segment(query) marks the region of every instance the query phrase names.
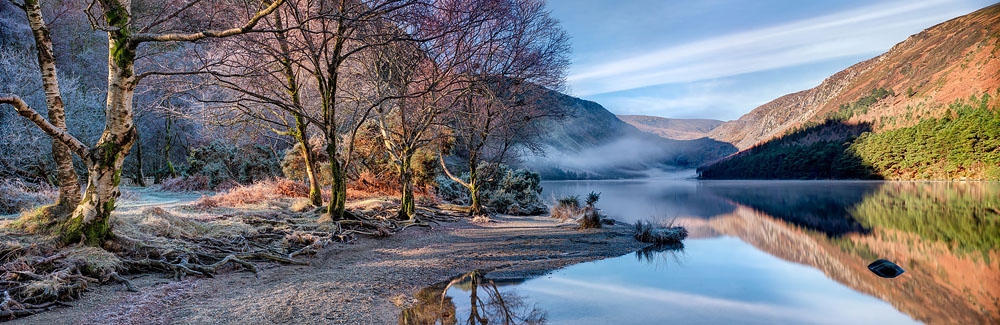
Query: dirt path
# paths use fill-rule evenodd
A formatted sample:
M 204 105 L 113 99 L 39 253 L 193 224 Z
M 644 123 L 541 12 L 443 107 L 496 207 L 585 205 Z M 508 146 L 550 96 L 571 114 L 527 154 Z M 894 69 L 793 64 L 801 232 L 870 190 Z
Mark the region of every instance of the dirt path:
M 68 307 L 13 321 L 12 324 L 175 324 L 251 324 L 274 323 L 313 324 L 396 324 L 401 310 L 393 301 L 406 301 L 419 289 L 475 269 L 488 269 L 490 278 L 521 278 L 538 275 L 572 264 L 625 254 L 645 246 L 631 238 L 630 229 L 622 225 L 581 231 L 546 217 L 496 217 L 494 223 L 480 225 L 462 221 L 442 224 L 432 229 L 411 228 L 386 239 L 359 238 L 354 244 L 332 244 L 310 260 L 311 266 L 290 266 L 264 265 L 258 279 L 248 272 L 225 272 L 213 279 L 189 278 L 183 281 L 174 281 L 158 275 L 144 275 L 133 280 L 141 292 L 130 293 L 115 285 L 98 287 Z

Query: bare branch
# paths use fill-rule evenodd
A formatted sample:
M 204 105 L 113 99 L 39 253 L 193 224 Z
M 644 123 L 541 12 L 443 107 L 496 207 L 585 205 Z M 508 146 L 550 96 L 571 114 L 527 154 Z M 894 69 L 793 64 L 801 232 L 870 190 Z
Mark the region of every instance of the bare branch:
M 154 34 L 144 33 L 137 34 L 131 38 L 135 43 L 147 42 L 160 42 L 183 41 L 195 41 L 207 38 L 217 38 L 243 34 L 252 31 L 259 21 L 273 12 L 283 4 L 285 0 L 277 0 L 266 8 L 258 12 L 246 22 L 243 26 L 224 30 L 211 30 L 185 34 L 181 33 Z
M 67 132 L 56 127 L 50 123 L 20 98 L 17 96 L 12 96 L 8 97 L 0 97 L 0 104 L 8 104 L 14 107 L 18 114 L 28 119 L 34 123 L 44 132 L 52 137 L 61 141 L 65 144 L 79 156 L 85 158 L 89 156 L 89 148 L 80 141 Z

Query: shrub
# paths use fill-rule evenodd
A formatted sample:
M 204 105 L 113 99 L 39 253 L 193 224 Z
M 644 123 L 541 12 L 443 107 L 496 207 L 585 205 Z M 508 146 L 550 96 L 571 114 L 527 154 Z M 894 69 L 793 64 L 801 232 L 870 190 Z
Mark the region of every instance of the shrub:
M 201 175 L 194 175 L 185 177 L 171 178 L 164 181 L 161 186 L 161 189 L 168 191 L 178 192 L 201 191 L 206 191 L 210 189 L 209 184 L 210 182 L 208 177 Z
M 443 175 L 439 175 L 434 179 L 437 184 L 435 188 L 435 193 L 440 199 L 457 204 L 466 205 L 470 204 L 469 192 L 464 186 L 448 177 Z M 467 172 L 462 179 L 468 180 Z
M 234 180 L 242 184 L 250 184 L 256 181 L 267 179 L 278 175 L 280 169 L 275 155 L 269 148 L 259 145 L 250 145 L 241 147 L 221 140 L 216 140 L 205 146 L 192 150 L 188 158 L 187 175 L 202 175 L 209 178 L 209 188 L 213 188 L 228 180 Z
M 479 178 L 480 188 L 480 196 L 484 206 L 499 213 L 515 215 L 537 215 L 545 212 L 545 207 L 540 198 L 542 190 L 539 174 L 526 169 L 512 169 L 508 166 L 500 164 L 481 163 L 478 168 L 482 172 Z M 465 187 L 445 176 L 439 176 L 435 179 L 437 183 L 436 192 L 439 198 L 458 204 L 470 204 L 470 194 Z M 464 173 L 459 177 L 464 181 L 469 181 L 469 173 Z
M 552 217 L 563 220 L 576 219 L 581 229 L 592 228 L 601 228 L 603 223 L 612 224 L 614 222 L 604 222 L 603 217 L 595 206 L 600 197 L 600 193 L 592 192 L 587 195 L 584 206 L 581 206 L 579 196 L 573 195 L 567 196 L 557 199 L 556 204 L 549 210 Z

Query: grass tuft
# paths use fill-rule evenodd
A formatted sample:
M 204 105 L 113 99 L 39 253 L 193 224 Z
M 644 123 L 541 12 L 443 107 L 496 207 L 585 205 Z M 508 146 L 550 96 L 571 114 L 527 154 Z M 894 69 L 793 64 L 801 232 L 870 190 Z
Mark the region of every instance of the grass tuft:
M 638 220 L 634 226 L 635 232 L 634 237 L 641 242 L 659 244 L 680 244 L 682 240 L 688 236 L 688 232 L 685 227 L 677 226 L 673 226 L 673 220 L 665 225 L 655 225 L 651 222 L 647 220 Z

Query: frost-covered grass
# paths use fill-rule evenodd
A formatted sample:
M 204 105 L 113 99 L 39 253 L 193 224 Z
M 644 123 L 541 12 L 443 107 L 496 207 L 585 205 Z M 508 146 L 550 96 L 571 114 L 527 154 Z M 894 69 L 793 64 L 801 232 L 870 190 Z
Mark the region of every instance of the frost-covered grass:
M 18 179 L 0 179 L 0 215 L 10 215 L 33 209 L 42 205 L 54 203 L 58 196 L 58 190 L 54 187 L 44 184 L 31 184 Z
M 659 244 L 678 244 L 689 235 L 685 227 L 678 226 L 674 226 L 672 221 L 664 225 L 656 225 L 647 220 L 638 220 L 634 226 L 635 232 L 634 237 L 641 242 Z

